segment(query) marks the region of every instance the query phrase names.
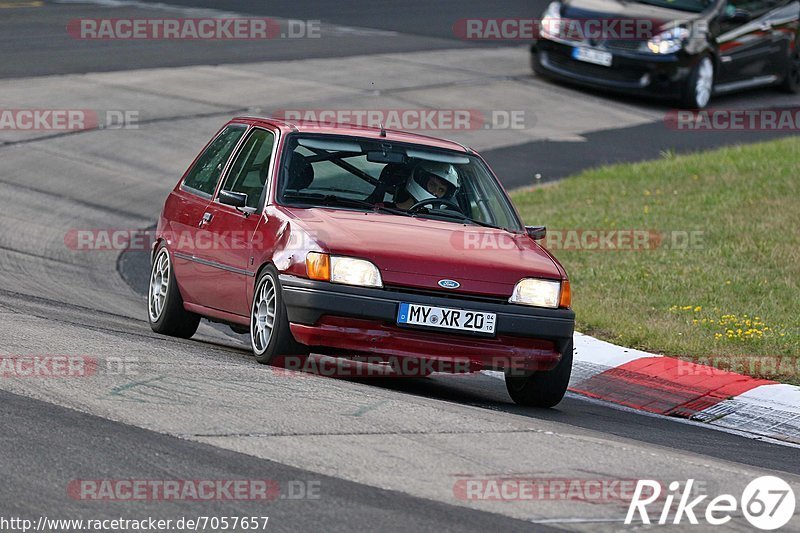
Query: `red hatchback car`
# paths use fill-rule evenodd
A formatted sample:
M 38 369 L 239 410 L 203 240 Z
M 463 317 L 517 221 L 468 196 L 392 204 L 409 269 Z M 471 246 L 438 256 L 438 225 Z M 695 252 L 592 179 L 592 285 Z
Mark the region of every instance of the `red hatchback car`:
M 148 296 L 149 321 L 154 332 L 186 338 L 194 335 L 201 317 L 229 324 L 235 332 L 249 333 L 256 360 L 265 364 L 284 356 L 317 353 L 339 356 L 364 356 L 438 363 L 467 362 L 470 370 L 492 369 L 505 371 L 507 390 L 518 404 L 552 407 L 563 398 L 571 374 L 574 321 L 568 277 L 559 262 L 535 241 L 544 235 L 544 227 L 523 227 L 519 215 L 486 163 L 477 153 L 457 143 L 414 134 L 374 128 L 239 117 L 224 126 L 199 155 L 166 200 L 157 228 Z

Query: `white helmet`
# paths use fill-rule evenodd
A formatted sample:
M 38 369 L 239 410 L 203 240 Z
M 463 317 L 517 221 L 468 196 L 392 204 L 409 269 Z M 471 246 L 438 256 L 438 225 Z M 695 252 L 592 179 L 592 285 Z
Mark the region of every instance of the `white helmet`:
M 452 164 L 429 161 L 421 161 L 414 169 L 406 184 L 406 190 L 417 202 L 437 198 L 436 196 L 427 190 L 426 186 L 431 176 L 437 177 L 446 183 L 448 187 L 448 191 L 444 198 L 451 198 L 459 186 L 459 181 L 457 172 Z

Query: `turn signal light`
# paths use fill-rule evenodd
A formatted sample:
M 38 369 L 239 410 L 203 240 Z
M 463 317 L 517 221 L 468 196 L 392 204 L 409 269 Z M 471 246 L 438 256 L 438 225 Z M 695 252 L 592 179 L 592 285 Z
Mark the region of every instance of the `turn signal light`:
M 330 255 L 317 252 L 309 252 L 306 257 L 307 277 L 315 280 L 330 281 Z
M 561 284 L 561 292 L 560 296 L 559 307 L 564 308 L 569 308 L 571 304 L 571 291 L 570 284 L 569 280 L 563 280 Z

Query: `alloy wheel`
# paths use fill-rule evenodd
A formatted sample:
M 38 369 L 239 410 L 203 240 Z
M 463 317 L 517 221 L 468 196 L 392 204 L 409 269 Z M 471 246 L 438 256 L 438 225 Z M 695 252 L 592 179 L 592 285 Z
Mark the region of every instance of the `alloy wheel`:
M 254 350 L 258 355 L 262 354 L 266 351 L 272 337 L 275 324 L 276 309 L 277 305 L 276 292 L 276 288 L 273 280 L 271 276 L 267 275 L 263 279 L 257 290 L 253 305 L 251 320 L 251 338 Z
M 712 61 L 709 57 L 704 57 L 699 64 L 697 78 L 695 86 L 695 100 L 698 108 L 702 108 L 706 106 L 710 100 L 713 88 L 714 74 L 714 69 Z
M 148 304 L 150 320 L 154 322 L 158 321 L 163 311 L 166 302 L 169 285 L 171 265 L 167 249 L 162 249 L 159 253 L 154 262 L 150 280 L 148 295 Z

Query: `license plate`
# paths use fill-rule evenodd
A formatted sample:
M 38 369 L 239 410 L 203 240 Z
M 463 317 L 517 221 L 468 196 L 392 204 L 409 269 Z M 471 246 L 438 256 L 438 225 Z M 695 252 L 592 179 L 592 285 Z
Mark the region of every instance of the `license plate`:
M 612 63 L 613 54 L 603 51 L 589 48 L 578 47 L 573 48 L 572 57 L 577 60 L 599 65 L 610 67 Z
M 400 303 L 396 322 L 403 325 L 428 327 L 494 335 L 496 322 L 496 314 L 469 310 L 438 307 L 408 303 Z

